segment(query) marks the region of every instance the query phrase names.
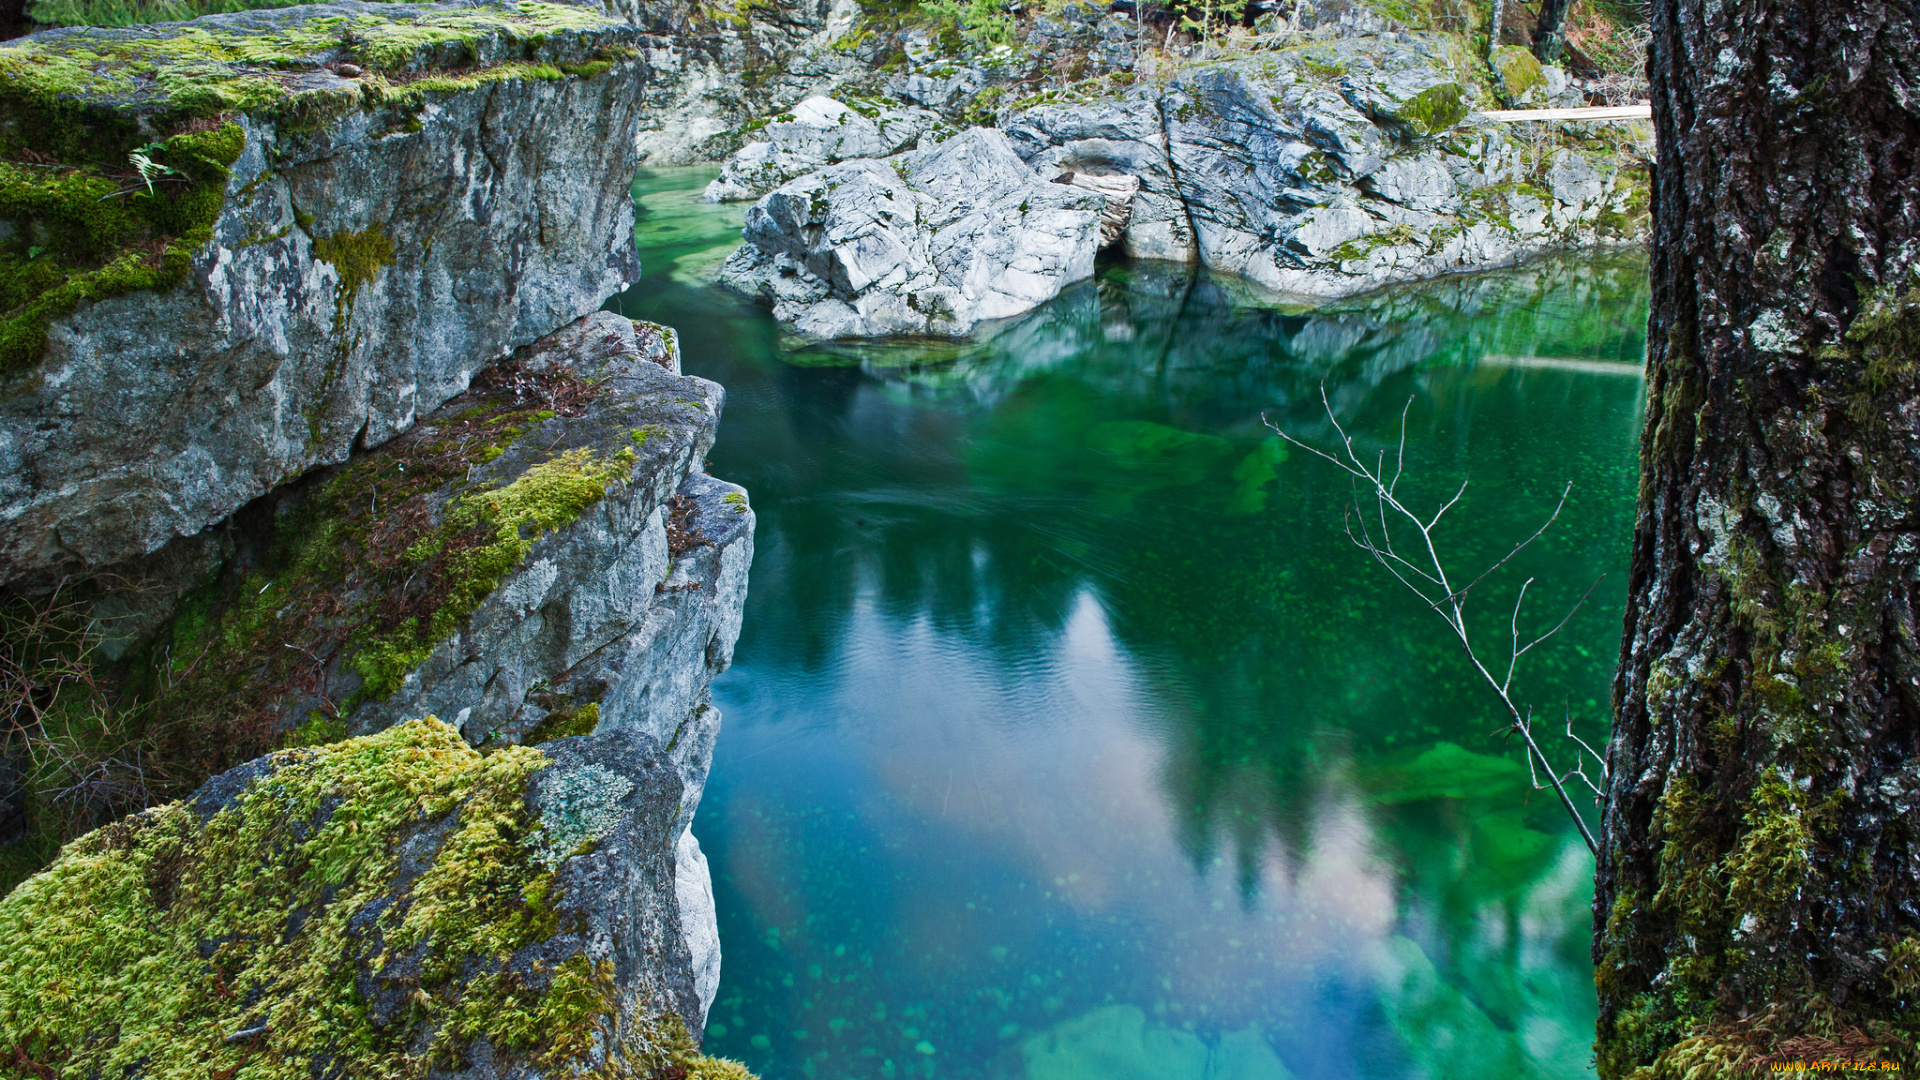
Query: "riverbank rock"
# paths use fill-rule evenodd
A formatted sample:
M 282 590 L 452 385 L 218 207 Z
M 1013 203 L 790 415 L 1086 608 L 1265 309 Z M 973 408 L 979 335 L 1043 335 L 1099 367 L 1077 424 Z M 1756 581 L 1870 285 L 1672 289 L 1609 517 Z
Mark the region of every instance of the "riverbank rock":
M 189 798 L 130 817 L 76 840 L 49 869 L 0 899 L 0 1035 L 17 1070 L 43 1076 L 139 1075 L 157 1080 L 250 1072 L 331 1076 L 452 1075 L 485 1080 L 583 1074 L 746 1080 L 744 1068 L 699 1056 L 690 1035 L 704 1023 L 699 967 L 676 878 L 676 837 L 685 835 L 685 782 L 669 744 L 636 729 L 478 753 L 450 726 L 428 716 L 361 739 L 273 754 L 215 778 Z
M 651 72 L 636 142 L 641 164 L 652 168 L 717 161 L 757 138 L 756 120 L 792 111 L 806 98 L 817 95 L 838 96 L 842 91 L 875 92 L 870 53 L 847 46 L 861 36 L 862 8 L 853 0 L 788 0 L 775 6 L 739 0 L 692 4 L 667 0 L 602 0 L 608 15 L 631 22 L 641 33 L 641 52 Z
M 1118 242 L 1131 257 L 1192 262 L 1242 277 L 1275 295 L 1309 301 L 1343 297 L 1388 284 L 1510 264 L 1555 250 L 1637 244 L 1645 234 L 1651 132 L 1647 125 L 1497 124 L 1477 114 L 1497 105 L 1485 71 L 1444 34 L 1343 37 L 1292 48 L 1184 66 L 1156 84 L 1093 82 L 1015 102 L 999 113 L 1000 130 L 1034 179 L 1098 192 L 1106 201 L 1100 246 Z M 852 283 L 879 275 L 832 276 L 824 267 L 834 259 L 858 265 L 851 242 L 864 228 L 836 206 L 845 177 L 829 170 L 791 182 L 750 209 L 744 246 L 729 263 L 721 280 L 772 302 L 777 316 L 811 337 L 969 332 L 967 319 L 850 316 L 845 309 L 856 301 L 890 312 L 897 306 Z M 861 169 L 878 178 L 890 167 L 926 190 L 960 190 L 984 176 L 967 155 L 931 156 L 923 152 Z M 1057 289 L 1011 293 L 995 309 L 997 317 L 1049 299 Z M 1553 80 L 1508 64 L 1526 94 L 1548 94 Z M 1011 218 L 999 228 L 1012 248 L 1029 225 Z M 1029 186 L 1009 169 L 991 174 L 995 185 Z
M 1109 183 L 1133 181 L 1119 235 L 1130 258 L 1189 261 L 1195 256 L 1194 239 L 1183 194 L 1168 154 L 1160 105 L 1153 91 L 1133 90 L 1112 99 L 1084 102 L 1040 103 L 1011 113 L 1002 125 L 1016 151 L 1042 178 L 1092 177 Z
M 1098 192 L 1047 182 L 1028 169 L 998 129 L 972 129 L 935 146 L 883 161 L 863 160 L 841 163 L 784 185 L 749 208 L 744 233 L 747 243 L 721 267 L 722 282 L 772 303 L 776 315 L 810 337 L 966 334 L 979 322 L 1018 314 L 1056 295 L 1064 285 L 1091 276 L 1106 199 Z
M 0 583 L 37 571 L 101 568 L 194 534 L 304 471 L 390 439 L 467 385 L 486 363 L 586 314 L 637 277 L 628 189 L 637 121 L 648 76 L 635 28 L 577 7 L 497 4 L 369 4 L 348 2 L 221 15 L 159 27 L 54 30 L 0 45 L 0 106 L 10 146 L 52 168 L 0 170 L 11 214 L 0 227 L 0 272 L 23 297 L 0 328 Z M 126 163 L 144 156 L 152 187 Z
M 757 198 L 795 178 L 847 159 L 887 157 L 912 148 L 922 134 L 939 126 L 939 116 L 923 109 L 900 108 L 880 101 L 859 101 L 854 107 L 826 97 L 807 98 L 788 113 L 782 114 L 762 130 L 762 137 L 729 157 L 720 175 L 708 185 L 703 196 L 710 202 L 744 201 Z
M 1492 106 L 1491 95 L 1458 69 L 1447 38 L 1404 34 L 1408 41 L 1357 37 L 1305 48 L 1281 60 L 1252 60 L 1182 72 L 1163 95 L 1167 148 L 1194 231 L 1199 258 L 1208 268 L 1242 275 L 1276 292 L 1322 298 L 1345 296 L 1392 282 L 1504 265 L 1554 249 L 1637 241 L 1644 229 L 1648 180 L 1637 155 L 1652 150 L 1629 128 L 1603 134 L 1520 127 L 1474 119 L 1474 110 Z

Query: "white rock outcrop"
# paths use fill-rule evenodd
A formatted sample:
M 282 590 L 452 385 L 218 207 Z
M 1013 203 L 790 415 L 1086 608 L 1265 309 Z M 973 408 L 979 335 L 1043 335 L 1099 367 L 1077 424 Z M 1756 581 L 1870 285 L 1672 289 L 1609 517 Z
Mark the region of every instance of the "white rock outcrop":
M 1057 295 L 1063 286 L 1092 275 L 1106 201 L 1100 193 L 1044 180 L 1026 166 L 1001 130 L 971 129 L 940 144 L 883 161 L 864 159 L 834 165 L 781 186 L 747 211 L 745 243 L 720 269 L 723 283 L 766 300 L 797 331 L 812 338 L 967 334 L 978 322 L 1019 314 Z
M 795 178 L 839 162 L 859 158 L 882 158 L 913 148 L 922 134 L 939 125 L 939 116 L 923 109 L 865 106 L 859 109 L 828 97 L 816 96 L 807 99 L 763 128 L 764 138 L 748 144 L 728 159 L 721 174 L 705 189 L 704 198 L 712 203 L 755 199 Z

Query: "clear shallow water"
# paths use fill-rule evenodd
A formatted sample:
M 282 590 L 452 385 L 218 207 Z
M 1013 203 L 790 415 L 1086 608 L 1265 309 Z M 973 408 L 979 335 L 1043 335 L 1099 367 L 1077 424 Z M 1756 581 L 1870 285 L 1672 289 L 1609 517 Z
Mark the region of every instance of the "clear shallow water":
M 1320 388 L 1367 447 L 1384 447 L 1410 399 L 1408 441 L 1421 493 L 1473 481 L 1446 543 L 1460 568 L 1491 559 L 1539 523 L 1566 480 L 1576 485 L 1560 524 L 1477 599 L 1485 638 L 1497 647 L 1518 582 L 1535 575 L 1533 617 L 1545 624 L 1604 573 L 1589 605 L 1521 667 L 1522 696 L 1597 739 L 1618 639 L 1641 403 L 1645 270 L 1639 262 L 1556 263 L 1395 291 L 1313 310 L 1282 309 L 1177 268 L 1120 265 L 975 344 L 788 349 L 766 315 L 699 280 L 736 239 L 741 210 L 695 201 L 712 170 L 660 170 L 636 181 L 645 280 L 609 306 L 679 327 L 688 370 L 724 382 L 729 400 L 712 471 L 749 487 L 760 519 L 747 616 L 733 669 L 714 684 L 724 730 L 695 830 L 712 861 L 725 959 L 706 1046 L 776 1080 L 798 1077 L 974 1077 L 1085 1080 L 1587 1076 L 1595 1002 L 1587 954 L 1591 861 L 1551 797 L 1528 791 L 1522 756 L 1495 736 L 1496 712 L 1440 623 L 1348 543 L 1339 524 L 1351 492 L 1333 469 L 1272 442 L 1260 413 L 1326 445 Z

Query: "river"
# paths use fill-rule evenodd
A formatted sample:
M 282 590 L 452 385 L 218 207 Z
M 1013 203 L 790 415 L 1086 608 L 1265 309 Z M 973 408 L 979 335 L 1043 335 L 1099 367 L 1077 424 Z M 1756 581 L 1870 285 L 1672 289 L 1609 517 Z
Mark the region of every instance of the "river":
M 1635 493 L 1647 292 L 1644 259 L 1591 256 L 1407 287 L 1316 308 L 1293 307 L 1179 267 L 1114 263 L 1048 305 L 970 342 L 803 348 L 756 307 L 702 281 L 737 236 L 742 209 L 696 201 L 712 169 L 644 171 L 635 184 L 644 279 L 608 306 L 678 328 L 687 371 L 725 384 L 728 401 L 711 471 L 749 488 L 759 522 L 746 618 L 733 667 L 713 685 L 724 724 L 695 832 L 711 859 L 725 961 L 705 1046 L 770 1080 L 917 1077 L 1136 1080 L 1592 1076 L 1591 858 L 1552 793 L 1533 790 L 1519 747 L 1500 737 L 1500 708 L 1442 622 L 1347 538 L 1347 509 L 1374 505 L 1330 465 L 1275 438 L 1262 416 L 1316 447 L 1337 447 L 1321 393 L 1364 456 L 1394 451 L 1404 409 L 1408 502 L 1427 510 L 1471 481 L 1437 538 L 1450 572 L 1470 577 L 1540 525 L 1571 481 L 1564 512 L 1542 539 L 1473 591 L 1468 614 L 1484 657 L 1504 671 L 1515 591 L 1532 577 L 1519 628 L 1545 631 L 1592 588 L 1560 633 L 1521 659 L 1515 684 L 1552 752 L 1572 764 L 1563 728 L 1599 744 L 1617 652 Z

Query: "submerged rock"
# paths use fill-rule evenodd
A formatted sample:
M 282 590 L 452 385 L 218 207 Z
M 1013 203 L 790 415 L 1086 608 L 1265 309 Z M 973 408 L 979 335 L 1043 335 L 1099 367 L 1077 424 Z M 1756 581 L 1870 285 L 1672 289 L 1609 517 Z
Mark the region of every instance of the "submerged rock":
M 54 865 L 0 900 L 0 1037 L 17 1069 L 45 1076 L 138 1075 L 156 1080 L 227 1075 L 343 1076 L 454 1075 L 480 1080 L 568 1075 L 653 1076 L 746 1080 L 743 1067 L 699 1056 L 689 1035 L 704 1023 L 700 955 L 711 926 L 688 929 L 674 853 L 685 832 L 686 787 L 669 744 L 634 729 L 479 754 L 451 727 L 430 717 L 322 748 L 282 751 L 215 778 L 190 798 L 125 819 L 72 842 Z
M 638 112 L 648 76 L 634 28 L 579 7 L 499 4 L 370 4 L 347 2 L 220 15 L 159 27 L 54 30 L 0 45 L 0 113 L 36 160 L 66 161 L 81 202 L 118 231 L 105 238 L 72 230 L 56 200 L 13 199 L 0 239 L 8 255 L 70 276 L 7 316 L 0 357 L 0 580 L 112 564 L 199 532 L 280 483 L 402 433 L 500 356 L 588 313 L 637 277 L 628 189 Z M 122 163 L 137 149 L 165 168 L 150 196 L 95 159 Z M 44 119 L 39 101 L 59 99 L 67 127 Z M 64 83 L 77 63 L 92 73 L 86 85 Z M 16 169 L 0 179 L 16 186 L 40 182 Z M 337 73 L 347 60 L 364 70 L 352 80 Z M 98 138 L 76 143 L 74 122 Z
M 887 157 L 913 147 L 921 135 L 940 124 L 939 116 L 924 109 L 903 109 L 877 103 L 863 103 L 857 109 L 827 97 L 810 97 L 763 129 L 764 138 L 746 145 L 728 159 L 720 175 L 707 186 L 703 197 L 712 202 L 741 201 L 757 198 L 795 178 L 835 163 L 852 159 Z
M 784 185 L 749 208 L 744 233 L 747 243 L 721 267 L 722 282 L 771 302 L 777 316 L 811 337 L 967 334 L 978 322 L 1018 314 L 1056 295 L 1064 285 L 1092 275 L 1105 199 L 1097 193 L 1043 180 L 1026 167 L 1000 130 L 972 129 L 935 146 L 884 161 L 862 160 L 841 163 Z

